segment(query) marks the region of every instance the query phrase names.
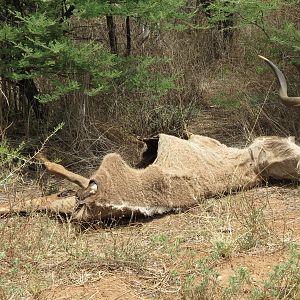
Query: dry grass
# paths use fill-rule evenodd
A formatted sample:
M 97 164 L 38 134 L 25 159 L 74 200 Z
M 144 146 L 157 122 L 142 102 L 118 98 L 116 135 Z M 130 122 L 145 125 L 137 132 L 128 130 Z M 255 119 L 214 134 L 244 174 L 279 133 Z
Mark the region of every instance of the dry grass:
M 87 293 L 97 293 L 90 299 L 112 299 L 122 291 L 131 299 L 238 299 L 250 299 L 251 292 L 258 287 L 262 287 L 272 266 L 284 260 L 288 252 L 287 245 L 291 242 L 298 243 L 300 236 L 300 228 L 297 223 L 300 208 L 300 204 L 295 188 L 274 187 L 258 189 L 218 199 L 206 200 L 197 207 L 181 214 L 173 214 L 150 220 L 141 220 L 128 224 L 95 225 L 87 228 L 82 228 L 58 217 L 50 217 L 39 214 L 33 214 L 25 217 L 17 216 L 0 219 L 0 234 L 1 238 L 0 251 L 0 284 L 4 299 L 28 299 L 39 296 L 39 299 L 57 299 L 58 295 L 64 299 L 69 299 L 66 295 L 73 295 L 71 299 L 86 299 Z M 105 296 L 100 292 L 114 290 Z M 291 274 L 288 279 L 295 280 L 295 274 Z M 299 275 L 299 265 L 294 265 Z M 252 298 L 256 299 L 276 299 L 274 298 Z M 282 277 L 289 274 L 285 272 Z
M 300 209 L 299 192 L 296 187 L 266 187 L 227 196 L 221 199 L 209 199 L 187 212 L 126 224 L 94 225 L 87 228 L 82 228 L 58 217 L 35 214 L 0 219 L 0 299 L 205 299 L 279 299 L 296 298 L 295 291 L 299 286 L 299 264 L 297 259 L 291 262 L 288 270 L 281 268 L 282 273 L 272 276 L 271 287 L 265 283 L 272 266 L 287 259 L 289 251 L 287 245 L 292 242 L 299 245 L 300 237 L 299 215 Z M 126 152 L 131 161 L 140 145 L 132 139 L 132 133 L 140 135 L 161 131 L 181 134 L 181 130 L 186 127 L 195 133 L 208 135 L 228 144 L 245 144 L 248 139 L 260 134 L 300 135 L 297 120 L 299 112 L 292 112 L 278 104 L 273 75 L 257 58 L 257 54 L 267 55 L 264 50 L 268 47 L 255 27 L 235 31 L 231 53 L 224 52 L 217 60 L 214 55 L 219 38 L 214 31 L 193 30 L 183 33 L 172 32 L 152 34 L 143 49 L 133 45 L 133 55 L 161 55 L 172 59 L 154 68 L 159 71 L 174 75 L 178 88 L 146 107 L 140 94 L 131 94 L 119 89 L 109 94 L 90 99 L 78 93 L 67 97 L 51 106 L 48 125 L 61 119 L 60 110 L 66 124 L 61 134 L 53 143 L 58 150 L 56 156 L 69 162 L 72 169 L 84 168 L 88 174 L 105 154 L 112 151 Z M 91 39 L 106 35 L 104 22 L 93 27 Z M 0 200 L 13 197 L 10 189 L 1 194 Z M 57 189 L 57 183 L 47 181 L 45 187 Z M 28 117 L 28 127 L 36 127 Z M 138 33 L 139 25 L 135 24 L 134 35 Z

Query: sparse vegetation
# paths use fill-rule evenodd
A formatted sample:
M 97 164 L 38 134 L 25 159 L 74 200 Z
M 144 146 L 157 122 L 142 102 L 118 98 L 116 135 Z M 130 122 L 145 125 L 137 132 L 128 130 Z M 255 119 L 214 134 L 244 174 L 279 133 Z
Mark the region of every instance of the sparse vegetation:
M 35 166 L 28 167 L 33 160 L 35 151 L 49 147 L 54 159 L 63 160 L 70 168 L 83 169 L 83 173 L 90 173 L 107 152 L 118 151 L 133 163 L 138 147 L 137 136 L 148 136 L 162 132 L 183 136 L 186 130 L 217 138 L 227 144 L 244 145 L 257 135 L 299 135 L 298 111 L 292 111 L 278 103 L 275 82 L 268 67 L 258 60 L 257 55 L 261 54 L 270 58 L 280 65 L 289 79 L 289 94 L 299 94 L 299 1 L 274 0 L 186 1 L 171 0 L 123 1 L 36 1 L 1 1 L 0 10 L 0 201 L 16 202 L 49 191 L 60 191 L 65 184 L 49 177 L 38 178 Z M 146 299 L 252 299 L 296 299 L 300 298 L 299 236 L 299 189 L 285 185 L 274 185 L 204 201 L 189 211 L 152 220 L 138 220 L 123 224 L 93 224 L 84 228 L 61 216 L 50 216 L 34 213 L 25 216 L 15 215 L 0 218 L 0 299 L 66 299 L 64 293 L 73 299 Z M 64 125 L 52 129 L 63 121 Z
M 44 299 L 46 290 L 52 287 L 53 296 L 66 288 L 71 289 L 80 286 L 91 287 L 92 290 L 106 278 L 110 278 L 115 282 L 126 282 L 128 292 L 150 299 L 168 299 L 169 295 L 176 299 L 284 299 L 296 294 L 299 284 L 299 254 L 294 246 L 288 258 L 291 225 L 298 225 L 283 220 L 274 227 L 274 234 L 256 236 L 256 243 L 249 248 L 241 247 L 239 238 L 245 234 L 245 228 L 239 224 L 246 211 L 236 209 L 241 206 L 238 200 L 239 195 L 230 196 L 231 208 L 236 210 L 235 215 L 228 208 L 228 197 L 211 203 L 204 203 L 190 211 L 184 213 L 166 216 L 160 219 L 130 224 L 126 226 L 115 225 L 94 227 L 83 229 L 65 220 L 61 222 L 60 218 L 50 218 L 44 215 L 34 214 L 26 217 L 16 216 L 0 219 L 0 233 L 2 242 L 0 246 L 1 273 L 1 289 L 8 299 L 19 299 L 41 294 L 40 299 Z M 276 193 L 276 188 L 261 188 L 259 199 L 254 197 L 257 191 L 245 192 L 244 199 L 254 198 L 253 204 L 259 205 L 261 200 L 271 202 L 263 210 L 264 218 L 278 222 L 270 208 L 277 209 L 280 202 L 284 204 L 286 215 L 295 213 L 294 209 L 289 207 L 289 201 L 283 199 L 289 194 L 289 188 L 285 189 L 284 195 L 269 199 L 269 192 Z M 277 238 L 284 235 L 285 243 Z M 231 229 L 227 230 L 229 218 Z
M 13 183 L 11 182 L 18 179 L 18 174 L 14 174 L 13 170 L 18 169 L 24 159 L 21 154 L 22 148 L 25 144 L 21 144 L 16 148 L 11 148 L 6 139 L 4 138 L 3 138 L 0 144 L 0 170 L 1 174 L 0 179 L 0 186 L 8 185 Z
M 297 251 L 297 246 L 292 244 L 290 247 L 290 253 L 289 257 L 285 262 L 278 264 L 273 267 L 266 280 L 261 283 L 261 288 L 257 288 L 253 289 L 251 294 L 250 299 L 297 299 L 298 296 L 299 298 L 300 279 L 299 251 Z

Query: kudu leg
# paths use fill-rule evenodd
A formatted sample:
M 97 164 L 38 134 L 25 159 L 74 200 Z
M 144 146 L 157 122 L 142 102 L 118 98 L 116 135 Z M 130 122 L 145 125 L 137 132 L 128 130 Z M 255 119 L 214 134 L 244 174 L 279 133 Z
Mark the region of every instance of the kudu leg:
M 40 154 L 39 154 L 35 157 L 40 161 L 40 163 L 41 161 L 48 171 L 54 174 L 60 175 L 66 179 L 78 185 L 83 188 L 87 188 L 89 184 L 89 179 L 86 178 L 82 176 L 67 170 L 62 165 L 52 162 L 49 161 L 44 155 Z
M 55 194 L 47 196 L 27 200 L 16 202 L 18 203 L 6 203 L 0 204 L 0 215 L 5 215 L 13 213 L 21 213 L 25 212 L 27 213 L 35 211 L 48 211 L 52 213 L 59 213 L 72 214 L 76 207 L 76 199 L 75 194 L 71 195 L 62 196 L 62 194 Z
M 54 213 L 61 213 L 72 214 L 76 207 L 76 201 L 75 192 L 71 195 L 55 194 L 48 196 L 42 197 L 11 203 L 7 203 L 0 204 L 0 215 L 4 215 L 12 213 L 17 213 L 37 211 L 48 211 Z M 54 174 L 60 175 L 70 181 L 78 185 L 83 188 L 87 188 L 89 184 L 89 179 L 82 176 L 74 173 L 65 169 L 62 165 L 55 163 L 51 162 L 45 157 L 41 154 L 37 154 L 36 158 L 43 163 L 48 171 Z

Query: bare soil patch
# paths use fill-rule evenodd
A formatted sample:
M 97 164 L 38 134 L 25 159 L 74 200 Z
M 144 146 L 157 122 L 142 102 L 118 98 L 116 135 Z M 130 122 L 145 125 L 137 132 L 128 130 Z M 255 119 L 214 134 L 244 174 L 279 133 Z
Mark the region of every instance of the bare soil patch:
M 102 278 L 94 282 L 76 286 L 72 285 L 66 286 L 60 286 L 43 292 L 39 295 L 37 299 L 44 300 L 56 299 L 59 300 L 77 300 L 81 299 L 102 300 L 115 300 L 119 299 L 130 300 L 141 299 L 136 294 L 129 284 L 126 284 L 127 279 L 120 276 L 115 276 L 107 275 L 107 278 Z

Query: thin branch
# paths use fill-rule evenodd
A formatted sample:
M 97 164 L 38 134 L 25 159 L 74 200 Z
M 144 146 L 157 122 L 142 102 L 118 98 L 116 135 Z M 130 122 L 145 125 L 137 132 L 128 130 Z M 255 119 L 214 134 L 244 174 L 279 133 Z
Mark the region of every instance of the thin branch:
M 0 91 L 2 95 L 3 95 L 6 100 L 8 107 L 9 105 L 9 101 L 7 97 L 3 91 L 1 87 L 0 90 Z

